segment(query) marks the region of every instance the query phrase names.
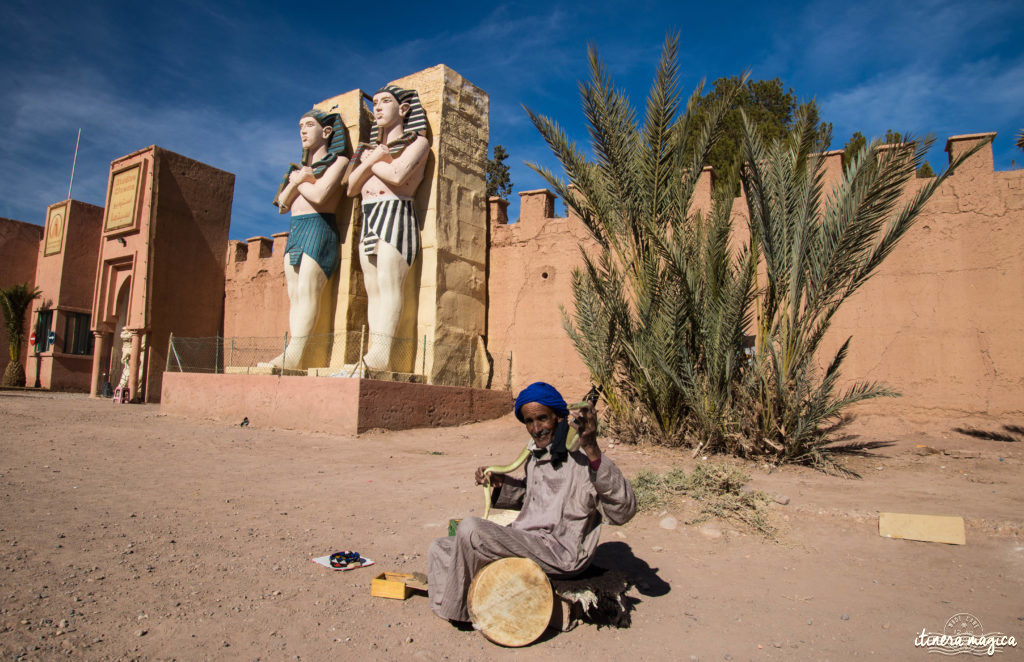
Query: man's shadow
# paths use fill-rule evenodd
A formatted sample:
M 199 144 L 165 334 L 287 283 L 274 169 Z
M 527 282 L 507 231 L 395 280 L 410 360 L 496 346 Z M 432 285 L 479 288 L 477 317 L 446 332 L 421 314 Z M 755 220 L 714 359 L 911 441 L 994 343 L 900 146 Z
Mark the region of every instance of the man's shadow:
M 666 594 L 671 590 L 670 585 L 658 576 L 658 568 L 653 568 L 645 561 L 635 556 L 630 546 L 623 542 L 606 542 L 598 546 L 592 564 L 581 574 L 565 580 L 553 579 L 552 584 L 556 592 L 565 591 L 573 593 L 585 588 L 596 598 L 596 602 L 583 609 L 578 604 L 570 607 L 570 615 L 580 622 L 603 627 L 628 628 L 631 624 L 631 613 L 642 600 L 625 594 L 633 586 L 642 595 L 648 597 L 658 597 Z M 549 628 L 535 643 L 546 641 L 557 635 L 557 629 Z
M 623 594 L 633 586 L 641 595 L 649 597 L 663 596 L 671 590 L 670 585 L 658 576 L 658 568 L 653 568 L 645 561 L 635 556 L 630 546 L 623 542 L 605 542 L 597 547 L 592 564 L 580 574 L 564 579 L 552 578 L 552 588 L 556 590 L 586 589 L 596 596 L 597 602 L 583 612 L 571 611 L 570 618 L 578 618 L 577 622 L 604 627 L 627 628 L 631 626 L 631 613 L 642 600 Z M 540 637 L 528 645 L 535 646 L 553 639 L 561 632 L 559 626 L 553 621 Z
M 653 568 L 644 560 L 635 556 L 630 546 L 624 542 L 613 541 L 599 544 L 596 550 L 593 565 L 605 568 L 619 570 L 627 576 L 640 594 L 647 597 L 659 597 L 667 594 L 671 589 L 670 585 L 658 576 L 658 568 Z M 641 601 L 637 599 L 629 598 L 637 603 Z

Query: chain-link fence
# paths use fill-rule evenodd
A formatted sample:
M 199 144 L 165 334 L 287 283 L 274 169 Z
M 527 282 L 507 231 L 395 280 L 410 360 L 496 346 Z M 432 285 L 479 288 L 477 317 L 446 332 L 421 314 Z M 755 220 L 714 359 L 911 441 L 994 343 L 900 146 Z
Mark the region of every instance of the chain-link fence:
M 510 363 L 508 357 L 491 359 L 480 341 L 467 340 L 459 343 L 430 342 L 426 336 L 419 339 L 390 337 L 362 331 L 352 331 L 301 337 L 220 337 L 186 338 L 172 336 L 169 344 L 166 371 L 175 372 L 246 374 L 307 375 L 323 377 L 361 377 L 394 381 L 408 381 L 458 386 L 482 386 L 498 389 L 509 389 Z

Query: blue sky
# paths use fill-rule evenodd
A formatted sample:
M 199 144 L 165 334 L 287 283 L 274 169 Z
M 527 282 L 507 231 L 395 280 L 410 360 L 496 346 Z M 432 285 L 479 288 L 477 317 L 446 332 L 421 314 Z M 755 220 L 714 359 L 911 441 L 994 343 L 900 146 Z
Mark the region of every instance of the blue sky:
M 682 87 L 687 94 L 697 83 L 750 70 L 754 78 L 780 78 L 802 98 L 816 98 L 824 120 L 833 122 L 836 148 L 857 130 L 874 137 L 890 129 L 939 137 L 929 161 L 938 169 L 947 163 L 942 148 L 948 135 L 996 130 L 996 169 L 1024 163 L 1024 154 L 1012 145 L 1024 120 L 1024 2 L 920 0 L 906 3 L 876 1 L 795 3 L 685 2 L 489 3 L 384 3 L 158 2 L 6 1 L 0 36 L 0 216 L 42 224 L 47 205 L 66 197 L 77 128 L 83 130 L 72 197 L 103 205 L 109 161 L 153 143 L 236 174 L 231 238 L 238 239 L 287 229 L 270 202 L 285 166 L 299 157 L 297 118 L 317 101 L 358 87 L 371 92 L 388 81 L 443 62 L 489 93 L 491 143 L 507 147 L 514 185 L 512 216 L 517 215 L 517 192 L 544 185 L 522 161 L 555 165 L 521 105 L 558 120 L 579 142 L 587 141 L 576 83 L 587 76 L 586 44 L 594 42 L 616 82 L 641 106 L 651 82 L 666 31 L 680 32 Z

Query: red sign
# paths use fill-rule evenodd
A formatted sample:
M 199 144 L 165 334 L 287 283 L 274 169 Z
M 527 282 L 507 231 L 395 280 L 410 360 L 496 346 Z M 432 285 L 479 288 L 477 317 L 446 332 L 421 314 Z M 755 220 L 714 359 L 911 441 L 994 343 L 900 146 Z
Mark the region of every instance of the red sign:
M 30 345 L 35 345 L 36 341 L 36 335 L 33 331 L 30 335 L 29 340 Z

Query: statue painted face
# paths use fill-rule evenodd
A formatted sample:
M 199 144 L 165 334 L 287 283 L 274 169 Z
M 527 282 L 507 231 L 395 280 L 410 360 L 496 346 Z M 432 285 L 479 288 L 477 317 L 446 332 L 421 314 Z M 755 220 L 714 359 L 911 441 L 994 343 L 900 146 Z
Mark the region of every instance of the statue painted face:
M 373 96 L 373 109 L 375 122 L 380 129 L 385 131 L 393 127 L 397 124 L 401 124 L 410 107 L 408 103 L 400 103 L 391 92 L 382 91 Z
M 316 118 L 308 114 L 302 117 L 299 123 L 301 144 L 303 148 L 312 152 L 316 150 L 321 146 L 327 143 L 333 130 L 331 126 L 322 126 Z

